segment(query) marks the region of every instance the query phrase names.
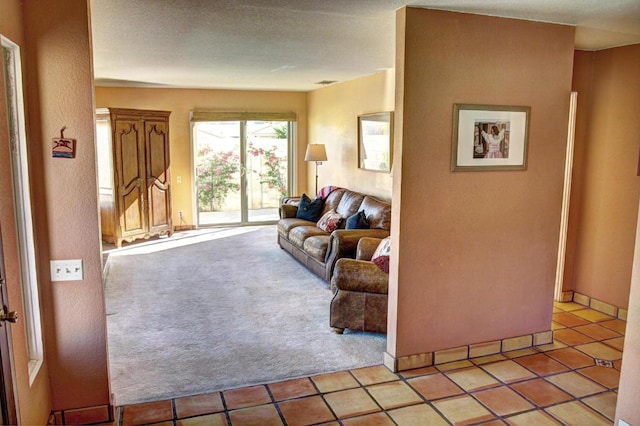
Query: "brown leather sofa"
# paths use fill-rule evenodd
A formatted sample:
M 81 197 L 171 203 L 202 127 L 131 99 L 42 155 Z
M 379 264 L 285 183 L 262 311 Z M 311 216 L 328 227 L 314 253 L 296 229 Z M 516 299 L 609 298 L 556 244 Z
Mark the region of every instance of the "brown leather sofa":
M 361 238 L 366 237 L 384 238 L 390 234 L 391 214 L 391 204 L 373 197 L 343 188 L 333 190 L 325 199 L 322 210 L 322 214 L 333 210 L 344 218 L 340 228 L 328 233 L 317 227 L 317 223 L 296 217 L 297 209 L 300 197 L 284 198 L 280 207 L 280 219 L 277 226 L 278 232 L 278 244 L 300 262 L 317 275 L 329 282 L 337 260 L 344 257 L 355 258 L 357 243 Z M 344 229 L 346 219 L 363 210 L 369 225 L 369 229 Z
M 389 275 L 370 260 L 381 239 L 373 238 L 362 238 L 359 242 L 357 248 L 356 259 L 341 258 L 337 261 L 331 281 L 331 288 L 334 294 L 330 307 L 330 325 L 336 333 L 342 334 L 345 329 L 386 333 L 387 329 L 388 285 Z

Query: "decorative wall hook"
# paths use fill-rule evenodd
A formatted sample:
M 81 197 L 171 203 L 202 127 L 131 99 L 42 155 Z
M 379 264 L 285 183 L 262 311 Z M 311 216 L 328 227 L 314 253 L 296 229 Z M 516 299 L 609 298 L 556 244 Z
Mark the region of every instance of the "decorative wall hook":
M 53 138 L 52 157 L 68 158 L 75 158 L 75 139 L 64 138 L 64 132 L 67 126 L 63 126 L 60 131 L 60 138 Z

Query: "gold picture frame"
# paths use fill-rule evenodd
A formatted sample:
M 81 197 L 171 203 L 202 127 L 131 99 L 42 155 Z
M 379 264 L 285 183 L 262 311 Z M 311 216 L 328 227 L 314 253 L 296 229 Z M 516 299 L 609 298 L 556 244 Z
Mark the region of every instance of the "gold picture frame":
M 451 171 L 482 171 L 505 170 L 526 170 L 527 164 L 528 127 L 530 115 L 530 107 L 524 106 L 482 105 L 470 104 L 454 104 L 453 113 L 453 132 L 451 166 Z
M 393 112 L 380 112 L 376 113 L 363 114 L 358 116 L 358 168 L 377 172 L 390 173 L 392 164 L 393 144 Z

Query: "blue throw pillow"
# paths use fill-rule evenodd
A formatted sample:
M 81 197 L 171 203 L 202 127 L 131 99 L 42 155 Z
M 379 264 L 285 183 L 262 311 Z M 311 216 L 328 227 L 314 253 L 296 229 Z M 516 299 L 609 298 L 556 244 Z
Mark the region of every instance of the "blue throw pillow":
M 296 214 L 296 218 L 304 219 L 309 221 L 316 222 L 320 219 L 324 203 L 324 199 L 318 198 L 312 201 L 306 194 L 302 194 L 298 207 Z
M 346 222 L 345 229 L 369 229 L 370 226 L 363 209 L 357 213 L 349 217 Z

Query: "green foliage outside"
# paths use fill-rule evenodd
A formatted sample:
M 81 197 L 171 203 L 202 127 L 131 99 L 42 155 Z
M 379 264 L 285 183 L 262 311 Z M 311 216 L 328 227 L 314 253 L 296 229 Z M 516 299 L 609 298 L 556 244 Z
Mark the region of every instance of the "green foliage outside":
M 274 126 L 273 128 L 274 132 L 275 132 L 278 139 L 287 139 L 287 126 L 285 125 L 281 125 L 276 127 Z

